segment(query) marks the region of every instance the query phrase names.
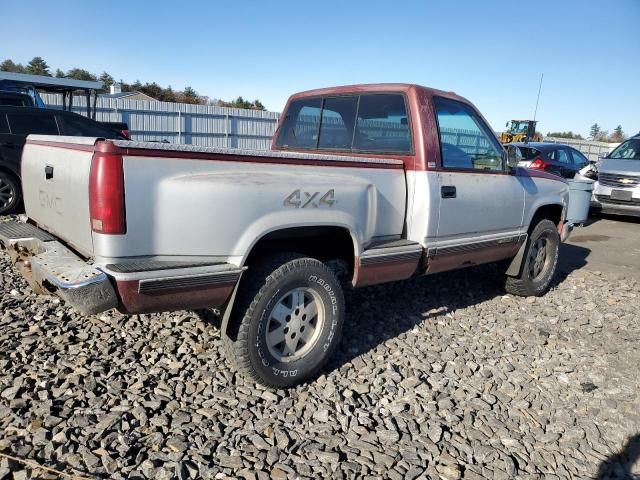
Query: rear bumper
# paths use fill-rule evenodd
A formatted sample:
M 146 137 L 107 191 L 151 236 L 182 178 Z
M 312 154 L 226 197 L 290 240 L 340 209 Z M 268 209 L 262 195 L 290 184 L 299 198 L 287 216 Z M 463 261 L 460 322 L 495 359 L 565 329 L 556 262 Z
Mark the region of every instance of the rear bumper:
M 81 312 L 87 314 L 94 314 L 118 307 L 118 299 L 115 291 L 106 274 L 83 261 L 74 253 L 48 234 L 29 224 L 14 222 L 0 223 L 0 242 L 7 251 L 12 261 L 36 293 L 54 293 Z
M 105 265 L 90 265 L 52 236 L 32 225 L 18 222 L 0 223 L 0 243 L 7 251 L 12 261 L 36 293 L 56 294 L 76 309 L 85 314 L 94 314 L 114 308 L 126 313 L 146 313 L 199 308 L 219 307 L 226 303 L 240 279 L 243 269 L 224 263 L 197 263 L 142 261 Z

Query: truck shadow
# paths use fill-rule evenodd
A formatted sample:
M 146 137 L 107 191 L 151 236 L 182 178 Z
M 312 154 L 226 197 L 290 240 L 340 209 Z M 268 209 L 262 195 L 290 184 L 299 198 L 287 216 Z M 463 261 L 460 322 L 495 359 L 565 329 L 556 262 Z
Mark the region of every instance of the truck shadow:
M 485 265 L 476 267 L 427 276 L 404 281 L 353 290 L 346 291 L 347 316 L 343 329 L 343 342 L 325 368 L 325 373 L 338 369 L 355 358 L 368 352 L 388 340 L 401 335 L 427 320 L 492 299 L 505 294 L 495 265 Z M 579 246 L 564 244 L 561 251 L 557 273 L 552 284 L 553 289 L 566 279 L 568 275 L 584 266 L 590 250 Z
M 636 479 L 640 478 L 638 474 L 634 475 L 632 471 L 634 465 L 640 458 L 640 433 L 629 438 L 622 451 L 609 457 L 600 464 L 596 478 L 599 480 L 612 479 Z

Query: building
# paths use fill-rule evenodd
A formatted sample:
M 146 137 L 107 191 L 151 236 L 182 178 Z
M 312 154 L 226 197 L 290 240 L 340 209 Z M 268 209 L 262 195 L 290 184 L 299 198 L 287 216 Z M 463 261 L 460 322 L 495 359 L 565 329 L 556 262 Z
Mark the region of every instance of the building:
M 158 100 L 144 93 L 138 91 L 124 92 L 121 91 L 121 87 L 119 83 L 115 83 L 110 86 L 110 93 L 106 94 L 102 94 L 98 95 L 102 98 L 113 99 L 140 100 L 154 102 Z

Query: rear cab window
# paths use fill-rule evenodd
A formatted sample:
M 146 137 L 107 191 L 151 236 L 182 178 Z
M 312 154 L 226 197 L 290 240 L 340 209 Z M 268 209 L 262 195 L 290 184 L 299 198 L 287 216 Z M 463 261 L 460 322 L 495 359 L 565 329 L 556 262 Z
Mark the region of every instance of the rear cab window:
M 293 101 L 288 108 L 276 141 L 276 147 L 286 149 L 304 149 L 364 153 L 389 153 L 412 154 L 412 143 L 405 97 L 400 93 L 369 93 L 371 94 L 331 96 L 316 98 L 305 98 Z

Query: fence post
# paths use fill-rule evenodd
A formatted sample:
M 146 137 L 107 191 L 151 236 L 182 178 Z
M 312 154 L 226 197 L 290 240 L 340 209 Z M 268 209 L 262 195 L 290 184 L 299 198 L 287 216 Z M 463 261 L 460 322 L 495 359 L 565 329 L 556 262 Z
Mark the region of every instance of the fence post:
M 182 144 L 182 125 L 181 112 L 182 111 L 178 110 L 178 116 L 177 118 L 178 126 L 177 130 L 178 134 L 178 143 L 181 144 Z

